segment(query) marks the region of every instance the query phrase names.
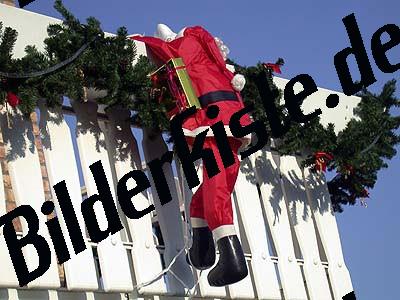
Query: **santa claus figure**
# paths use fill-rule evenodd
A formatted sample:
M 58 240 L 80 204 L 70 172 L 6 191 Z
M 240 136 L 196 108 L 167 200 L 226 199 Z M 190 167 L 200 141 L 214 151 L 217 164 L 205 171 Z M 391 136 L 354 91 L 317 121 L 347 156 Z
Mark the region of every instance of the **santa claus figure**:
M 190 214 L 193 231 L 193 244 L 187 256 L 189 263 L 194 267 L 201 270 L 210 268 L 215 264 L 216 254 L 214 240 L 216 241 L 220 255 L 218 262 L 209 273 L 208 278 L 210 286 L 222 286 L 238 282 L 247 276 L 248 271 L 242 248 L 234 227 L 231 195 L 233 191 L 240 165 L 237 155 L 239 148 L 250 142 L 250 136 L 240 139 L 233 137 L 229 129 L 229 120 L 233 114 L 244 108 L 240 93 L 246 82 L 242 75 L 236 74 L 226 65 L 225 61 L 229 51 L 220 39 L 214 37 L 204 29 L 198 26 L 184 28 L 177 34 L 165 25 L 161 24 L 157 27 L 156 37 L 133 36 L 133 39 L 144 42 L 154 61 L 159 64 L 164 64 L 172 58 L 182 58 L 196 94 L 202 107 L 192 116 L 186 119 L 182 126 L 189 145 L 193 142 L 197 134 L 205 130 L 217 122 L 222 121 L 225 126 L 231 148 L 234 153 L 235 163 L 227 168 L 224 167 L 215 139 L 209 129 L 203 148 L 207 148 L 213 151 L 220 173 L 209 178 L 206 168 L 203 168 L 203 181 L 192 198 L 190 209 Z M 248 115 L 244 115 L 240 121 L 243 126 L 250 125 L 251 121 Z

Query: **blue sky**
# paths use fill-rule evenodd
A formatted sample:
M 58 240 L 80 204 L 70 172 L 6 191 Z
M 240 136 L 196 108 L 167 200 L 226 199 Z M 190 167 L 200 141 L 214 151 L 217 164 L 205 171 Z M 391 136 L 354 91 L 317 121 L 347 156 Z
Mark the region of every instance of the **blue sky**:
M 355 13 L 377 81 L 370 89 L 377 92 L 387 80 L 394 78 L 399 79 L 400 71 L 393 74 L 383 74 L 374 64 L 370 49 L 370 40 L 373 33 L 382 26 L 389 23 L 399 24 L 400 1 L 396 0 L 340 1 L 315 1 L 310 0 L 296 1 L 211 1 L 207 0 L 197 1 L 143 1 L 125 0 L 115 1 L 93 0 L 78 1 L 64 0 L 65 4 L 81 19 L 94 15 L 102 22 L 104 31 L 115 32 L 119 26 L 126 26 L 130 33 L 153 34 L 157 23 L 167 23 L 176 31 L 188 25 L 202 25 L 215 35 L 221 37 L 231 50 L 230 57 L 241 64 L 251 65 L 259 61 L 273 61 L 282 56 L 286 61 L 283 77 L 291 78 L 300 73 L 309 73 L 319 86 L 341 91 L 340 85 L 333 63 L 333 55 L 350 44 L 341 19 L 351 13 Z M 359 299 L 373 300 L 378 299 L 399 300 L 397 290 L 400 266 L 398 256 L 400 245 L 400 239 L 398 231 L 400 227 L 400 203 L 397 188 L 399 181 L 400 158 L 398 154 L 390 163 L 390 168 L 380 172 L 378 182 L 368 201 L 368 209 L 360 206 L 347 207 L 344 213 L 337 216 L 346 261 L 352 277 L 354 287 Z M 52 7 L 54 1 L 46 0 L 38 0 L 26 8 L 39 13 L 59 17 Z M 388 52 L 390 59 L 394 62 L 400 62 L 400 45 Z

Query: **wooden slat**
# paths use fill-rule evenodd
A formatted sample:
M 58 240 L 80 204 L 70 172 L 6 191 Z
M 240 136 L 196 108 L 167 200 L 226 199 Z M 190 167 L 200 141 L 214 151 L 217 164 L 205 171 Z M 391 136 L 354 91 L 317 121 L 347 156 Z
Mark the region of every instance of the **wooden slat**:
M 269 252 L 266 228 L 266 223 L 263 217 L 262 209 L 254 175 L 254 171 L 250 160 L 246 159 L 242 164 L 236 184 L 235 191 L 238 210 L 240 215 L 240 219 L 243 225 L 246 237 L 250 247 L 251 255 L 251 260 L 250 262 L 253 273 L 258 299 L 281 299 L 281 295 L 274 265 Z
M 107 125 L 107 130 L 106 138 L 110 155 L 115 166 L 116 174 L 118 180 L 128 173 L 133 170 L 142 170 L 140 155 L 137 142 L 131 130 L 130 123 L 130 111 L 121 109 L 115 107 L 106 111 L 110 121 Z M 128 226 L 133 240 L 132 258 L 134 269 L 135 277 L 138 284 L 150 281 L 159 274 L 162 270 L 161 258 L 153 239 L 151 216 L 152 215 L 148 214 L 139 219 L 127 219 Z M 138 293 L 145 294 L 166 294 L 166 286 L 162 277 L 159 280 L 150 285 L 140 289 Z M 134 204 L 137 210 L 142 210 L 148 207 L 150 203 L 147 197 L 147 191 L 134 196 L 131 200 Z M 128 181 L 128 188 L 134 188 L 134 182 Z
M 109 186 L 115 202 L 115 194 L 110 165 L 107 151 L 105 147 L 104 135 L 99 127 L 97 117 L 97 103 L 89 102 L 84 103 L 76 101 L 70 101 L 73 107 L 77 117 L 76 135 L 83 175 L 89 197 L 97 193 L 97 187 L 89 168 L 92 164 L 100 160 L 106 175 Z M 102 277 L 102 283 L 105 291 L 131 291 L 133 287 L 127 252 L 121 241 L 120 232 L 110 236 L 98 244 L 97 249 Z M 101 228 L 107 228 L 107 221 L 103 209 L 95 206 L 98 223 Z
M 75 162 L 75 157 L 70 130 L 64 119 L 61 108 L 48 108 L 42 100 L 40 103 L 40 122 L 39 126 L 48 175 L 49 180 L 57 214 L 71 258 L 70 260 L 64 263 L 64 266 L 67 288 L 71 290 L 94 290 L 98 289 L 98 284 L 92 249 L 88 243 L 86 238 L 84 221 L 81 212 L 81 204 L 82 200 L 81 191 L 77 166 Z M 75 256 L 75 254 L 65 221 L 59 203 L 60 199 L 55 195 L 53 186 L 64 180 L 65 181 L 74 210 L 79 223 L 80 229 L 84 235 L 87 249 Z M 82 266 L 85 266 L 85 271 L 82 273 Z
M 329 191 L 328 191 L 325 178 L 323 174 L 312 173 L 309 169 L 305 169 L 304 173 L 308 199 L 312 209 L 316 225 L 326 257 L 328 261 L 328 272 L 335 300 L 341 300 L 343 296 L 353 291 L 353 288 L 349 272 L 344 261 L 338 228 L 330 199 Z
M 328 281 L 326 275 L 319 253 L 317 239 L 312 217 L 312 212 L 308 202 L 305 190 L 302 172 L 295 157 L 293 156 L 281 156 L 281 170 L 285 196 L 289 211 L 289 215 L 296 235 L 304 262 L 303 268 L 309 295 L 311 300 L 331 299 Z
M 197 277 L 199 281 L 198 290 L 200 297 L 215 298 L 225 298 L 227 294 L 225 287 L 211 287 L 208 283 L 207 276 L 212 268 L 200 272 L 199 270 L 195 270 Z M 176 159 L 177 171 L 179 178 L 179 185 L 183 192 L 181 190 L 181 194 L 184 199 L 180 200 L 185 203 L 185 211 L 187 217 L 190 218 L 190 203 L 193 195 L 196 191 L 198 189 L 199 185 L 191 189 L 188 187 L 187 182 L 185 178 L 178 159 Z M 202 181 L 202 164 L 198 162 L 197 169 L 198 178 Z M 215 260 L 218 261 L 218 255 Z
M 232 299 L 255 299 L 255 293 L 252 282 L 250 272 L 248 259 L 246 259 L 247 266 L 249 270 L 249 274 L 245 278 L 238 282 L 234 284 L 228 285 L 227 287 L 229 294 Z M 244 242 L 243 244 L 244 239 L 241 235 L 239 227 L 239 223 L 237 209 L 235 204 L 232 200 L 233 210 L 234 225 L 238 237 L 241 242 L 242 247 L 244 248 Z M 238 182 L 235 186 L 237 187 Z M 233 199 L 233 194 L 232 197 Z M 245 253 L 245 249 L 244 250 Z
M 12 126 L 8 128 L 7 119 L 3 111 L 1 118 L 3 138 L 5 144 L 6 154 L 6 160 L 8 164 L 12 187 L 17 206 L 24 205 L 30 205 L 35 211 L 39 219 L 39 230 L 38 234 L 42 235 L 47 241 L 52 252 L 51 260 L 51 264 L 47 272 L 37 279 L 32 282 L 27 286 L 41 288 L 56 288 L 60 286 L 56 257 L 53 248 L 45 223 L 48 218 L 41 213 L 41 207 L 45 199 L 40 164 L 37 150 L 35 145 L 32 124 L 28 118 L 24 118 L 20 111 L 9 111 Z M 24 256 L 29 270 L 36 269 L 39 263 L 39 256 L 32 246 L 23 247 Z M 28 234 L 29 228 L 25 219 L 21 218 L 22 228 L 24 234 Z
M 44 300 L 42 299 L 51 300 L 123 300 L 130 299 L 145 300 L 142 298 L 138 298 L 134 295 L 127 294 L 123 293 L 115 293 L 93 292 L 81 292 L 53 290 L 30 290 L 5 289 L 0 291 L 0 299 L 5 300 Z M 146 300 L 150 300 L 153 298 L 146 298 Z
M 155 187 L 153 179 L 149 173 L 152 195 L 165 246 L 164 259 L 168 266 L 172 260 L 179 252 L 185 246 L 182 225 L 182 218 L 180 213 L 178 197 L 171 165 L 167 163 L 163 165 L 163 171 L 166 177 L 171 195 L 172 201 L 162 206 Z M 163 154 L 167 152 L 168 149 L 160 133 L 155 133 L 148 129 L 144 129 L 142 144 L 146 162 L 161 158 Z M 194 283 L 193 274 L 186 260 L 183 252 L 177 259 L 171 269 L 188 287 L 192 287 Z M 167 273 L 168 292 L 181 295 L 184 293 L 184 287 L 169 273 Z
M 263 150 L 256 153 L 254 162 L 256 178 L 259 184 L 263 202 L 263 208 L 265 212 L 273 241 L 278 257 L 278 268 L 282 287 L 285 299 L 307 299 L 305 288 L 302 277 L 300 268 L 296 261 L 287 209 L 282 190 L 279 168 L 279 157 L 272 156 L 271 152 Z
M 207 277 L 212 268 L 208 269 L 201 272 L 197 270 L 196 269 L 197 276 L 200 276 L 199 281 L 199 293 L 201 297 L 208 298 L 226 298 L 227 296 L 226 288 L 224 287 L 217 287 L 211 286 L 209 285 Z M 218 262 L 219 258 L 219 254 L 217 254 L 216 257 L 216 262 Z

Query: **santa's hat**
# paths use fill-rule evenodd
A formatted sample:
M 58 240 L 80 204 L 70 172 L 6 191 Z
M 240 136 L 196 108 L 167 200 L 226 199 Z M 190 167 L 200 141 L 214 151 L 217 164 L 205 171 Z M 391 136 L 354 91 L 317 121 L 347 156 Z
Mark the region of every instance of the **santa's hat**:
M 177 34 L 170 29 L 167 25 L 163 24 L 158 24 L 157 27 L 156 34 L 155 32 L 155 37 L 157 37 L 165 41 L 170 41 L 175 39 L 177 35 Z

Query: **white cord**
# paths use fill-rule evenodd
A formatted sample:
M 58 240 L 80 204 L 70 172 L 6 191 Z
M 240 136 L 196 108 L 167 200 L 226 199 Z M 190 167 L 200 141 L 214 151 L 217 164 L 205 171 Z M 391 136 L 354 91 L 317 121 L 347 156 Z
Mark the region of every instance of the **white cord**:
M 195 290 L 199 284 L 202 273 L 201 271 L 195 284 L 192 288 L 188 287 L 184 281 L 180 277 L 174 273 L 171 269 L 177 260 L 178 257 L 183 253 L 188 252 L 190 247 L 192 243 L 192 228 L 190 222 L 190 218 L 186 210 L 185 192 L 183 180 L 183 170 L 182 165 L 178 162 L 180 169 L 180 190 L 183 201 L 185 208 L 185 219 L 186 217 L 185 224 L 186 234 L 184 247 L 176 254 L 167 267 L 160 272 L 152 279 L 146 282 L 138 284 L 133 287 L 134 290 L 138 290 L 144 287 L 148 286 L 152 284 L 161 278 L 165 274 L 169 273 L 188 291 L 184 294 L 190 299 L 196 296 Z M 199 164 L 196 171 L 199 171 L 200 164 Z

